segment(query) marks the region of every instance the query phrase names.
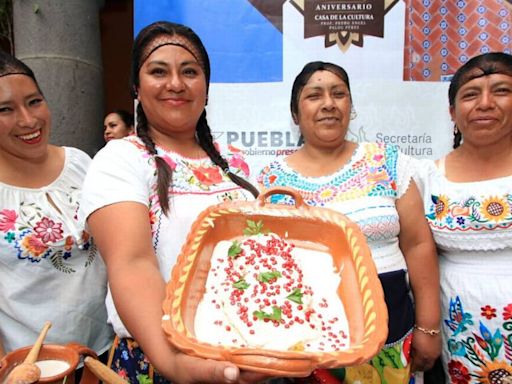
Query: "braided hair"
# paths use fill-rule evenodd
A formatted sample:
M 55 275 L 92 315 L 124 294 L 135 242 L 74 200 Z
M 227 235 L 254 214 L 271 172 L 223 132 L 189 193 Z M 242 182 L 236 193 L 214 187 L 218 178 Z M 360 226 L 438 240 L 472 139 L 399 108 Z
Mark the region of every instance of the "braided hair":
M 200 39 L 193 30 L 186 26 L 165 21 L 159 21 L 149 25 L 140 31 L 135 40 L 133 49 L 131 77 L 133 97 L 137 96 L 136 91 L 139 87 L 139 71 L 144 62 L 151 53 L 163 45 L 170 44 L 177 45 L 188 50 L 198 61 L 204 72 L 208 91 L 210 76 L 210 65 L 208 55 Z M 155 144 L 149 133 L 149 125 L 141 103 L 137 107 L 137 125 L 136 129 L 137 135 L 143 142 L 149 154 L 154 157 L 157 170 L 157 195 L 164 214 L 168 214 L 170 205 L 169 200 L 169 188 L 172 182 L 172 169 L 162 157 L 158 156 Z M 259 192 L 251 183 L 230 171 L 228 163 L 221 155 L 214 144 L 212 134 L 206 118 L 206 110 L 203 110 L 196 127 L 196 135 L 199 145 L 207 154 L 214 164 L 220 167 L 234 183 L 247 190 L 257 198 Z M 166 42 L 164 38 L 161 43 L 155 43 L 158 38 L 167 37 L 177 37 L 176 42 Z
M 512 55 L 501 52 L 492 52 L 479 55 L 472 58 L 457 70 L 451 80 L 448 92 L 449 102 L 450 107 L 455 107 L 457 93 L 463 85 L 472 80 L 482 77 L 494 74 L 504 74 L 512 77 Z M 459 129 L 454 129 L 454 142 L 453 147 L 454 149 L 460 146 L 462 139 L 462 135 Z

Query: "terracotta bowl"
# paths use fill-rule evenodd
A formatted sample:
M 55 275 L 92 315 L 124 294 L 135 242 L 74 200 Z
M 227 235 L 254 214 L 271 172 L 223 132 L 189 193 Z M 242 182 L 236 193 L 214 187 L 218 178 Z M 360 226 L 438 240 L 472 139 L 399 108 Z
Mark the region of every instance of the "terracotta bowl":
M 83 356 L 90 356 L 97 359 L 97 354 L 92 350 L 82 345 L 75 343 L 70 343 L 65 345 L 49 344 L 43 344 L 38 355 L 37 361 L 52 360 L 59 360 L 67 363 L 70 367 L 62 372 L 53 376 L 41 378 L 37 383 L 52 384 L 60 384 L 62 383 L 71 384 L 75 383 L 75 371 Z M 13 369 L 18 365 L 22 363 L 29 352 L 32 346 L 27 346 L 13 351 L 4 356 L 0 361 L 0 383 L 3 383 Z M 81 384 L 98 384 L 98 379 L 85 368 L 81 380 Z
M 332 210 L 307 206 L 297 192 L 288 188 L 276 188 L 265 191 L 255 202 L 228 202 L 210 207 L 201 213 L 193 225 L 172 272 L 172 277 L 167 286 L 166 298 L 163 304 L 164 314 L 162 324 L 171 344 L 180 350 L 192 356 L 233 362 L 241 368 L 274 376 L 304 377 L 317 368 L 332 368 L 362 364 L 378 353 L 386 340 L 388 315 L 382 288 L 365 238 L 358 226 L 343 215 Z M 350 341 L 348 349 L 330 352 L 285 351 L 251 348 L 224 347 L 201 342 L 195 338 L 194 321 L 197 307 L 205 291 L 205 285 L 210 267 L 210 258 L 215 246 L 219 241 L 232 239 L 241 235 L 248 219 L 256 222 L 261 220 L 267 229 L 293 242 L 309 241 L 328 248 L 336 269 L 341 275 L 341 281 L 337 291 L 345 310 L 349 325 Z M 266 199 L 272 194 L 290 194 L 295 200 L 295 206 L 267 203 Z

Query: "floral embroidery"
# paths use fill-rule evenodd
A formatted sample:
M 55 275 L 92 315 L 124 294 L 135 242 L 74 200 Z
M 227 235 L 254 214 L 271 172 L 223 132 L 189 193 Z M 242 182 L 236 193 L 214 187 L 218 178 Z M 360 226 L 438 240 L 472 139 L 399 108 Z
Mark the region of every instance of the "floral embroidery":
M 14 230 L 14 225 L 18 216 L 14 210 L 5 209 L 0 212 L 0 231 L 4 231 L 5 232 L 9 231 Z
M 369 196 L 397 198 L 398 193 L 396 167 L 398 152 L 395 146 L 387 146 L 381 143 L 363 143 L 357 151 L 362 150 L 364 154 L 361 159 L 351 160 L 344 169 L 332 175 L 331 179 L 324 177 L 316 179 L 297 176 L 293 170 L 289 170 L 286 164 L 278 160 L 265 167 L 258 178 L 258 182 L 267 188 L 274 186 L 293 186 L 300 191 L 306 203 L 313 206 L 324 206 L 328 203 L 345 201 Z M 292 204 L 290 196 L 273 195 L 270 201 Z
M 432 203 L 426 216 L 429 221 L 431 226 L 436 229 L 447 229 L 451 231 L 461 230 L 465 231 L 501 228 L 508 228 L 512 226 L 512 214 L 511 210 L 512 202 L 512 194 L 507 194 L 500 196 L 473 196 L 459 201 L 451 200 L 443 195 L 432 195 L 431 198 Z
M 238 200 L 244 196 L 234 187 L 228 175 L 208 157 L 193 159 L 184 157 L 174 152 L 167 151 L 157 146 L 157 154 L 173 169 L 172 182 L 169 188 L 169 195 L 181 195 L 190 193 L 197 194 L 210 194 L 219 192 L 218 201 Z M 134 136 L 125 139 L 134 145 L 140 152 L 142 157 L 152 167 L 154 180 L 151 186 L 151 193 L 149 197 L 149 217 L 152 230 L 153 244 L 156 248 L 159 241 L 161 218 L 163 214 L 159 200 L 156 181 L 157 169 L 154 156 L 149 154 L 145 146 L 139 138 Z M 244 178 L 250 176 L 249 167 L 243 157 L 243 151 L 229 144 L 227 153 L 224 157 L 228 163 L 231 172 Z M 230 190 L 226 191 L 226 182 L 231 183 Z M 219 150 L 218 144 L 214 143 L 215 147 Z
M 434 215 L 436 219 L 441 220 L 448 214 L 449 208 L 449 204 L 448 199 L 446 196 L 440 195 L 438 196 L 432 196 L 432 200 L 434 204 Z
M 508 304 L 507 306 L 503 308 L 503 320 L 511 320 L 512 318 L 512 304 Z
M 480 370 L 476 372 L 479 377 L 478 384 L 498 384 L 503 382 L 503 378 L 508 377 L 512 377 L 512 367 L 507 363 L 503 361 L 498 362 L 488 362 L 482 366 Z
M 72 250 L 77 245 L 73 237 L 69 235 L 64 236 L 64 224 L 44 215 L 42 209 L 34 204 L 21 202 L 18 213 L 11 209 L 0 210 L 0 231 L 6 234 L 2 237 L 16 250 L 12 253 L 20 260 L 27 260 L 33 263 L 38 263 L 46 259 L 58 270 L 65 273 L 75 273 L 75 269 L 64 262 L 72 257 Z M 90 252 L 84 265 L 86 267 L 92 263 L 96 254 L 96 248 L 91 246 L 92 242 L 87 233 L 83 232 L 80 246 Z M 77 196 L 76 189 L 72 188 L 68 196 L 70 201 L 76 203 Z
M 234 168 L 240 169 L 246 177 L 249 176 L 249 167 L 242 156 L 238 153 L 234 153 L 230 159 L 229 161 L 229 165 Z
M 34 230 L 36 232 L 36 236 L 41 239 L 41 241 L 45 243 L 58 241 L 62 239 L 62 234 L 63 232 L 61 223 L 56 223 L 52 220 L 48 218 L 44 217 L 40 222 L 36 223 Z
M 454 384 L 468 384 L 471 378 L 468 370 L 461 362 L 452 360 L 448 364 L 448 372 L 450 376 L 451 382 Z
M 198 180 L 198 181 L 206 186 L 210 186 L 222 182 L 222 176 L 218 167 L 215 166 L 209 167 L 200 166 L 192 170 L 193 174 Z
M 482 313 L 481 314 L 482 316 L 487 318 L 489 320 L 496 316 L 496 309 L 491 307 L 490 305 L 486 305 L 486 306 L 481 308 Z
M 484 201 L 480 210 L 483 216 L 488 220 L 496 222 L 500 222 L 510 215 L 510 207 L 506 200 L 498 197 L 490 197 Z
M 501 383 L 501 379 L 512 375 L 512 321 L 506 321 L 512 318 L 512 304 L 506 305 L 503 309 L 503 322 L 497 322 L 496 308 L 488 304 L 482 306 L 480 315 L 482 319 L 478 323 L 478 327 L 468 327 L 474 324 L 474 314 L 464 312 L 460 298 L 458 296 L 450 301 L 450 319 L 445 319 L 445 325 L 451 330 L 446 333 L 448 349 L 452 357 L 448 364 L 448 371 L 452 383 L 471 383 L 488 384 Z

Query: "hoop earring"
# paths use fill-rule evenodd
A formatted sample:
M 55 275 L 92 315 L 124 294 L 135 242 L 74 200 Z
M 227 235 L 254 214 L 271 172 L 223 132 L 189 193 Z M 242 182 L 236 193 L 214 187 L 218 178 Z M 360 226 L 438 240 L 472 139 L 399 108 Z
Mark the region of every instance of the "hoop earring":
M 357 118 L 357 114 L 356 110 L 352 108 L 350 114 L 350 120 L 355 120 L 353 119 Z

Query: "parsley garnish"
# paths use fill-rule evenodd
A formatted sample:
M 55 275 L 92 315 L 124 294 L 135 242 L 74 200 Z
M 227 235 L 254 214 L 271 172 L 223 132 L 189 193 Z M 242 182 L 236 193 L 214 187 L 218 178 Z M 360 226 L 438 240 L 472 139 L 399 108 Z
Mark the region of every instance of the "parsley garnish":
M 272 308 L 272 313 L 270 314 L 263 311 L 254 311 L 253 314 L 257 319 L 262 320 L 267 319 L 276 321 L 280 321 L 281 319 L 281 310 L 279 307 L 275 306 L 273 307 Z
M 251 220 L 247 220 L 247 227 L 244 229 L 243 234 L 247 236 L 268 233 L 268 230 L 264 229 L 263 227 L 263 223 L 261 220 L 257 222 Z
M 280 272 L 278 271 L 271 271 L 269 272 L 263 272 L 258 275 L 257 278 L 258 281 L 266 283 L 274 279 L 276 279 L 282 276 Z
M 233 287 L 234 287 L 241 290 L 247 289 L 250 286 L 243 278 L 237 281 L 238 282 L 233 283 Z
M 287 299 L 294 302 L 298 304 L 303 304 L 302 300 L 303 294 L 300 290 L 301 289 L 296 288 L 291 294 L 287 296 Z
M 242 250 L 241 245 L 237 240 L 233 241 L 228 251 L 228 256 L 234 258 L 238 257 Z

